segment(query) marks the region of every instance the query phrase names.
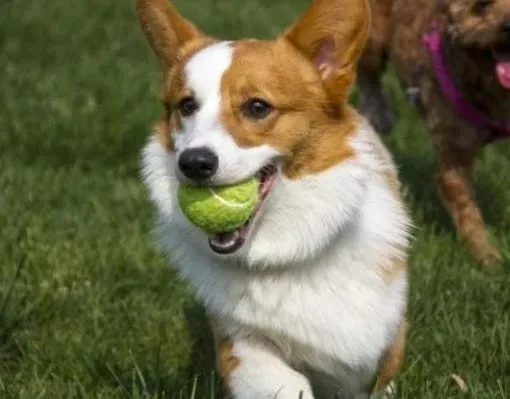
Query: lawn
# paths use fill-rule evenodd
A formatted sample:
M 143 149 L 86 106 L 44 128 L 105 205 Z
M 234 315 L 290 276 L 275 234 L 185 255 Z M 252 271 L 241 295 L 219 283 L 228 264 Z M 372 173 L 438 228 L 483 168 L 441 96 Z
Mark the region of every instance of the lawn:
M 153 246 L 150 232 L 152 210 L 139 177 L 139 154 L 151 123 L 159 114 L 157 64 L 144 40 L 135 19 L 132 1 L 76 0 L 33 1 L 5 0 L 0 2 L 0 332 L 0 398 L 214 398 L 217 385 L 212 372 L 212 347 L 202 311 Z M 398 398 L 510 398 L 510 267 L 498 275 L 488 275 L 472 262 L 461 242 L 453 234 L 450 221 L 440 206 L 431 183 L 434 159 L 425 131 L 390 75 L 385 79 L 402 118 L 387 142 L 398 161 L 406 192 L 406 199 L 417 226 L 410 267 L 412 289 L 409 342 L 405 365 L 398 381 Z M 179 0 L 176 5 L 207 32 L 222 37 L 268 37 L 275 34 L 303 8 L 307 0 Z M 478 197 L 491 229 L 508 260 L 510 253 L 510 171 L 509 144 L 503 143 L 487 148 L 477 170 Z M 450 375 L 459 375 L 469 387 L 465 393 Z

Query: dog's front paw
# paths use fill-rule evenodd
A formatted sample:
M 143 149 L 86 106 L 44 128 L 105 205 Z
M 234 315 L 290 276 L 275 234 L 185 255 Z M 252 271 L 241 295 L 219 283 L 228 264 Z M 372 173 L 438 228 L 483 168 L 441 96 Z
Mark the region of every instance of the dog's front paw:
M 259 384 L 241 386 L 237 383 L 231 390 L 231 398 L 236 399 L 315 399 L 312 391 L 308 384 L 301 384 L 297 381 L 290 382 L 290 381 L 279 387 L 275 384 L 265 385 L 263 381 L 259 381 Z M 272 381 L 274 384 L 276 381 Z
M 252 337 L 252 340 L 241 340 L 234 342 L 232 353 L 237 359 L 234 369 L 227 375 L 223 372 L 226 384 L 232 399 L 314 399 L 312 388 L 310 382 L 306 376 L 294 369 L 283 360 L 278 352 L 274 351 L 274 347 L 265 345 Z
M 309 382 L 304 376 L 290 369 L 271 370 L 267 372 L 262 369 L 251 369 L 239 367 L 232 375 L 228 384 L 230 387 L 231 398 L 236 399 L 314 399 L 313 391 Z

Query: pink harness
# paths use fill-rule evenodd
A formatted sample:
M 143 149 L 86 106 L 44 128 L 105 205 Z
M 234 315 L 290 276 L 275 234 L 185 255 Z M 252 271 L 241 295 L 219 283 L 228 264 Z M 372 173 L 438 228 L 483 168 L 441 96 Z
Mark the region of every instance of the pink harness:
M 430 32 L 422 36 L 422 43 L 428 51 L 437 80 L 442 91 L 445 96 L 460 116 L 474 126 L 478 128 L 488 130 L 492 133 L 489 141 L 510 136 L 510 123 L 502 123 L 491 120 L 463 98 L 461 94 L 455 85 L 446 67 L 441 49 L 441 36 L 437 24 L 433 22 Z

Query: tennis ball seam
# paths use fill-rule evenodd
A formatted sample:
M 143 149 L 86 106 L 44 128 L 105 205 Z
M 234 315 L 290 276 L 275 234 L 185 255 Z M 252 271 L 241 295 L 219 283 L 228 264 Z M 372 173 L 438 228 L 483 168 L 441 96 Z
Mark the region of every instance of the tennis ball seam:
M 224 205 L 229 207 L 240 208 L 245 208 L 253 203 L 254 199 L 252 198 L 249 199 L 241 203 L 242 202 L 235 202 L 229 201 L 224 198 L 220 195 L 211 187 L 208 188 L 208 189 L 212 196 Z

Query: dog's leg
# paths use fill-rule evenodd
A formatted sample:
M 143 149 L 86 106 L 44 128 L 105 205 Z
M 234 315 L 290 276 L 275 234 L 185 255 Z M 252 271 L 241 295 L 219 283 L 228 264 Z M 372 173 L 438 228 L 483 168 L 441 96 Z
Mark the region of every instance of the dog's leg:
M 501 258 L 500 254 L 490 241 L 481 212 L 476 203 L 472 178 L 475 161 L 479 151 L 479 145 L 461 146 L 453 140 L 443 139 L 456 133 L 446 130 L 442 140 L 435 140 L 434 144 L 436 149 L 438 162 L 436 180 L 439 195 L 445 207 L 451 216 L 459 234 L 467 243 L 473 256 L 480 262 L 488 267 L 495 265 Z
M 383 0 L 375 1 L 371 0 L 370 3 L 372 11 L 372 24 L 370 34 L 362 56 L 358 64 L 357 81 L 360 97 L 360 101 L 358 107 L 359 111 L 364 115 L 379 133 L 386 134 L 391 131 L 395 122 L 396 118 L 390 102 L 384 93 L 382 85 L 381 78 L 386 66 L 387 52 L 387 48 L 389 37 L 389 27 L 391 15 L 392 0 Z
M 377 378 L 370 399 L 385 399 L 393 397 L 395 393 L 395 385 L 393 380 L 398 373 L 404 360 L 405 344 L 407 328 L 407 322 L 404 318 L 398 330 L 394 341 L 390 348 L 382 359 L 378 372 Z
M 226 382 L 233 398 L 238 399 L 314 399 L 312 388 L 307 378 L 287 365 L 272 348 L 249 340 L 241 340 L 233 343 L 233 353 L 239 361 L 237 365 Z
M 393 128 L 396 120 L 395 114 L 391 106 L 389 101 L 382 90 L 379 73 L 372 73 L 360 70 L 357 81 L 360 94 L 360 102 L 358 106 L 359 112 L 366 117 L 377 132 L 384 134 L 389 134 Z
M 389 134 L 395 125 L 396 119 L 395 113 L 389 100 L 383 91 L 381 80 L 382 71 L 372 71 L 364 69 L 360 67 L 358 70 L 357 82 L 360 96 L 360 100 L 357 108 L 361 114 L 365 116 L 377 132 L 383 134 Z
M 216 364 L 217 370 L 223 382 L 226 396 L 235 399 L 314 399 L 311 386 L 306 377 L 290 367 L 281 359 L 275 348 L 258 340 L 251 339 L 227 339 L 220 336 L 217 326 L 213 320 L 213 331 L 216 350 Z

